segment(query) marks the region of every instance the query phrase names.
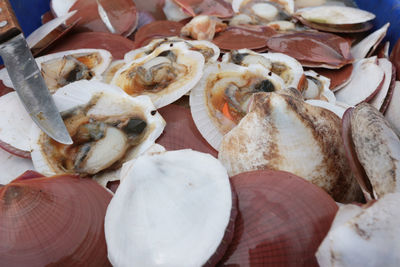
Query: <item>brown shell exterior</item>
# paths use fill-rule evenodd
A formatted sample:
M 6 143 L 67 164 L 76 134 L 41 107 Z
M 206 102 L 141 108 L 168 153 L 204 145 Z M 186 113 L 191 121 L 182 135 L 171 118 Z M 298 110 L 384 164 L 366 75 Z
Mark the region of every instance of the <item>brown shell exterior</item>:
M 392 193 L 397 191 L 399 187 L 400 165 L 400 139 L 393 130 L 390 124 L 377 109 L 367 103 L 362 103 L 353 110 L 351 118 L 351 133 L 357 155 L 360 162 L 364 168 L 372 186 L 375 198 L 379 198 L 388 193 Z
M 269 49 L 275 52 L 283 53 L 295 58 L 304 66 L 312 67 L 316 67 L 324 65 L 333 68 L 339 68 L 354 61 L 350 51 L 350 45 L 347 40 L 334 34 L 319 32 L 309 32 L 305 31 L 301 32 L 275 35 L 268 39 L 266 44 Z
M 322 68 L 314 69 L 317 73 L 330 79 L 331 83 L 330 84 L 330 89 L 333 90 L 338 87 L 346 83 L 350 78 L 353 71 L 353 64 L 349 64 L 339 69 L 326 69 Z
M 158 110 L 167 123 L 163 133 L 156 141 L 159 144 L 163 146 L 168 150 L 191 149 L 201 152 L 208 153 L 216 157 L 217 157 L 218 152 L 210 146 L 206 140 L 202 136 L 195 125 L 191 115 L 190 109 L 180 106 L 173 104 L 171 104 Z
M 318 266 L 315 256 L 316 251 L 329 229 L 336 213 L 338 208 L 332 198 L 319 188 L 304 180 L 292 174 L 281 171 L 263 170 L 239 174 L 231 178 L 231 182 L 238 195 L 239 211 L 236 221 L 234 237 L 224 257 L 218 266 Z
M 111 194 L 91 179 L 82 179 L 76 176 L 62 175 L 51 177 L 44 177 L 40 174 L 29 171 L 4 187 L 0 187 L 0 257 L 2 266 L 110 266 L 107 256 L 107 250 L 104 233 L 104 220 L 106 209 L 111 199 Z
M 102 49 L 108 50 L 112 55 L 114 59 L 123 59 L 125 54 L 126 53 L 134 49 L 134 42 L 127 38 L 114 34 L 102 32 L 85 32 L 79 33 L 69 34 L 52 45 L 45 53 L 53 53 L 63 51 L 79 49 L 87 48 Z
M 238 126 L 225 135 L 221 144 L 218 157 L 227 169 L 230 175 L 235 175 L 242 172 L 254 170 L 271 169 L 289 171 L 321 187 L 333 197 L 338 202 L 350 202 L 359 200 L 362 192 L 352 174 L 346 158 L 341 137 L 341 121 L 335 114 L 325 109 L 309 105 L 303 101 L 287 95 L 272 93 L 259 93 L 254 95 L 254 101 L 249 113 L 242 119 Z M 295 142 L 279 140 L 284 131 L 296 131 L 298 126 L 301 134 Z M 292 128 L 283 128 L 277 124 L 277 117 L 281 120 L 292 120 L 290 123 Z M 308 157 L 301 157 L 294 159 L 290 154 L 293 150 L 301 154 L 308 153 Z M 314 145 L 319 154 L 312 154 L 310 148 L 305 143 Z M 317 159 L 319 162 L 314 163 Z

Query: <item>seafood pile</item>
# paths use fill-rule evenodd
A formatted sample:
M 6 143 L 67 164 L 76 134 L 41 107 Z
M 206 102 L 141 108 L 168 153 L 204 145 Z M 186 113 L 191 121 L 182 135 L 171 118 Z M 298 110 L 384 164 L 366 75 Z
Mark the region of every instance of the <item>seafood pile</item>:
M 216 0 L 191 1 L 185 0 L 145 1 L 51 0 L 51 11 L 42 17 L 43 25 L 27 38 L 46 83 L 73 141 L 72 145 L 60 144 L 43 133 L 31 120 L 20 101 L 6 70 L 0 69 L 0 156 L 2 160 L 0 182 L 0 261 L 8 266 L 60 264 L 71 266 L 263 266 L 271 264 L 311 266 L 400 265 L 398 238 L 399 238 L 400 120 L 400 76 L 396 69 L 400 64 L 400 40 L 390 52 L 390 44 L 383 41 L 391 24 L 374 29 L 375 15 L 345 3 L 327 0 Z

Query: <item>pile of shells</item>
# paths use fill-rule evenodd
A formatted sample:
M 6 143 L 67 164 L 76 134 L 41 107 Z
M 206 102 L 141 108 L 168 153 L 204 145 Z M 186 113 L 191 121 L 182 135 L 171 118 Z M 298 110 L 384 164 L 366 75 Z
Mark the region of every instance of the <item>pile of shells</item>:
M 51 0 L 51 11 L 43 16 L 43 25 L 28 37 L 28 42 L 73 142 L 72 146 L 61 144 L 48 137 L 33 123 L 21 103 L 6 70 L 0 70 L 0 170 L 0 261 L 9 266 L 24 265 L 39 266 L 54 264 L 94 266 L 247 266 L 256 265 L 349 266 L 364 265 L 395 266 L 400 264 L 397 241 L 400 236 L 398 203 L 400 167 L 400 80 L 396 67 L 400 67 L 400 40 L 389 55 L 390 44 L 382 42 L 391 24 L 374 29 L 374 14 L 335 1 L 279 0 L 216 0 L 191 1 L 185 0 L 117 1 Z

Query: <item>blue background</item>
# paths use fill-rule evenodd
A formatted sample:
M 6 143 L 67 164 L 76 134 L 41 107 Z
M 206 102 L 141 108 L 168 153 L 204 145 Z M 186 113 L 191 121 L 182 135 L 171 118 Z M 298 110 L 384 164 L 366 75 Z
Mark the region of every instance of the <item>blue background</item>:
M 377 26 L 379 27 L 389 21 L 391 24 L 387 38 L 391 43 L 391 48 L 400 36 L 400 0 L 356 0 L 356 2 L 360 8 L 371 12 L 377 15 L 375 21 Z M 26 36 L 29 34 L 41 25 L 41 15 L 49 10 L 49 4 L 50 0 L 10 0 L 22 28 Z

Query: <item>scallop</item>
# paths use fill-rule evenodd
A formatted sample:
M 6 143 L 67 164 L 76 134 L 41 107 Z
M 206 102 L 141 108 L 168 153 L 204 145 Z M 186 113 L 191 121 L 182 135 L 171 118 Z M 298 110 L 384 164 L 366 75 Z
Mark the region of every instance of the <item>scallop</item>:
M 204 40 L 186 40 L 175 36 L 175 37 L 156 39 L 152 40 L 149 44 L 141 48 L 136 49 L 129 52 L 125 54 L 124 59 L 127 62 L 138 59 L 152 53 L 155 49 L 161 45 L 165 44 L 178 43 L 182 43 L 186 44 L 189 50 L 197 51 L 201 53 L 204 57 L 206 63 L 211 62 L 215 62 L 219 57 L 220 53 L 220 49 L 216 45 L 211 42 Z
M 33 142 L 31 155 L 35 169 L 46 175 L 51 175 L 61 173 L 78 173 L 84 176 L 116 170 L 125 162 L 134 158 L 146 151 L 154 142 L 162 132 L 165 126 L 165 122 L 161 116 L 156 110 L 149 97 L 145 96 L 132 97 L 124 93 L 120 88 L 95 81 L 79 81 L 61 88 L 54 96 L 55 101 L 62 115 L 67 128 L 74 142 L 72 145 L 64 145 L 56 142 L 39 130 L 34 130 L 32 134 Z
M 72 82 L 85 79 L 86 80 L 101 80 L 101 75 L 107 68 L 111 62 L 112 58 L 111 53 L 106 50 L 100 49 L 80 49 L 76 50 L 72 50 L 60 52 L 36 58 L 36 61 L 39 67 L 47 85 L 51 93 L 54 93 L 57 89 L 66 85 Z M 6 69 L 0 71 L 0 78 L 6 86 L 14 88 L 6 70 Z
M 248 171 L 269 169 L 287 171 L 299 176 L 322 188 L 332 196 L 337 202 L 349 202 L 359 200 L 361 196 L 361 191 L 352 173 L 346 158 L 341 133 L 341 121 L 335 114 L 327 110 L 309 105 L 302 100 L 298 98 L 277 92 L 273 93 L 259 93 L 254 95 L 250 110 L 237 126 L 224 136 L 219 151 L 218 157 L 227 169 L 230 176 Z
M 195 123 L 200 132 L 213 148 L 218 150 L 223 135 L 230 131 L 241 119 L 246 113 L 253 93 L 260 92 L 265 92 L 278 91 L 284 88 L 284 82 L 280 77 L 259 64 L 254 64 L 247 67 L 241 66 L 231 63 L 216 63 L 206 66 L 202 79 L 191 92 L 190 97 L 190 104 L 192 116 Z
M 247 49 L 240 49 L 224 55 L 222 61 L 225 62 L 232 62 L 236 64 L 241 65 L 247 66 L 250 64 L 260 64 L 264 66 L 270 70 L 274 73 L 280 76 L 284 81 L 286 87 L 300 88 L 303 77 L 304 72 L 302 67 L 300 63 L 295 59 L 282 53 L 257 53 L 251 50 Z
M 110 83 L 118 86 L 131 96 L 145 95 L 149 96 L 156 108 L 165 106 L 175 101 L 193 88 L 201 78 L 205 61 L 203 55 L 199 52 L 189 50 L 185 44 L 179 43 L 172 43 L 168 44 L 164 44 L 156 48 L 151 54 L 128 63 L 117 72 Z

